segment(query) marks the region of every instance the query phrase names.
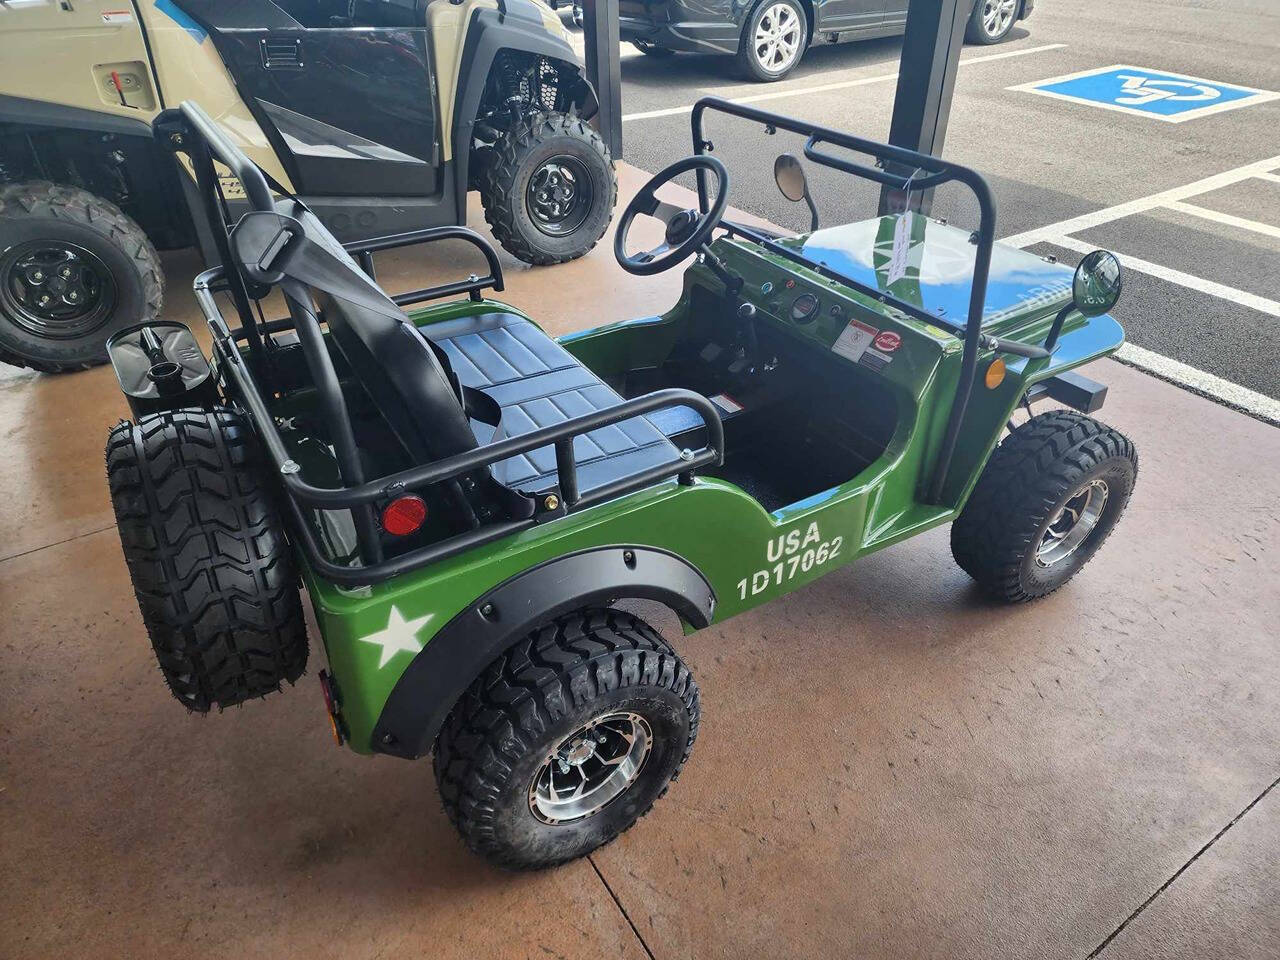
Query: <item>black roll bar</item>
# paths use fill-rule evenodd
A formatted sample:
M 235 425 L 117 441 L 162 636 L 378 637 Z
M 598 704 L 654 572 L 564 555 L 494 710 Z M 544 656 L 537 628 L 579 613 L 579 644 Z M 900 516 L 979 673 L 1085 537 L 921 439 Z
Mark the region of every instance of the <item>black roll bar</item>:
M 683 484 L 691 483 L 695 470 L 723 463 L 725 445 L 722 422 L 713 403 L 699 393 L 671 387 L 624 401 L 620 404 L 382 477 L 337 488 L 316 487 L 302 479 L 249 367 L 235 345 L 237 334 L 227 327 L 213 295 L 226 287 L 224 267 L 216 267 L 199 274 L 194 284 L 195 295 L 213 334 L 213 346 L 220 372 L 235 384 L 237 398 L 245 404 L 286 491 L 309 562 L 325 578 L 341 586 L 360 586 L 378 583 L 418 567 L 447 558 L 548 520 L 546 511 L 527 518 L 486 525 L 397 557 L 352 568 L 326 559 L 301 510 L 301 504 L 322 510 L 358 509 L 405 492 L 461 478 L 472 471 L 547 446 L 554 447 L 557 459 L 560 503 L 549 512 L 557 516 L 582 510 L 673 476 Z M 574 437 L 661 409 L 678 406 L 692 407 L 703 419 L 707 432 L 707 445 L 698 452 L 683 451 L 679 457 L 580 494 L 572 442 Z
M 961 370 L 953 403 L 926 496 L 928 502 L 941 504 L 948 473 L 977 374 L 977 354 L 983 345 L 982 324 L 995 232 L 996 210 L 994 198 L 986 181 L 976 170 L 923 153 L 866 139 L 815 124 L 715 97 L 703 97 L 692 107 L 691 126 L 695 154 L 713 151 L 714 144 L 704 136 L 703 117 L 709 110 L 757 122 L 771 132 L 782 129 L 807 137 L 803 154 L 813 162 L 905 192 L 932 189 L 949 182 L 958 182 L 970 188 L 979 205 L 980 221 L 974 236 L 976 249 L 967 322 L 946 324 L 964 336 Z M 885 291 L 874 290 L 850 278 L 839 276 L 840 281 L 935 325 L 942 321 Z M 802 257 L 775 241 L 735 225 L 729 229 L 763 243 L 768 249 L 814 269 Z M 872 166 L 818 150 L 823 143 L 875 158 L 879 165 Z M 703 170 L 697 173 L 700 212 L 709 210 L 707 185 Z M 911 174 L 896 173 L 896 167 L 911 170 Z

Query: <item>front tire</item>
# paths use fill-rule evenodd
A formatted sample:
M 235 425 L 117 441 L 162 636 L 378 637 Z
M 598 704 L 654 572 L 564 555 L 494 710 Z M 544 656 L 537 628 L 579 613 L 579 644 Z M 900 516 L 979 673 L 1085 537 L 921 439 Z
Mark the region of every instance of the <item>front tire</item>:
M 121 327 L 155 319 L 162 305 L 163 277 L 156 249 L 139 226 L 114 205 L 81 189 L 38 180 L 0 186 L 0 361 L 49 373 L 84 369 L 106 361 L 105 339 Z
M 107 473 L 119 536 L 141 613 L 163 676 L 175 697 L 192 712 L 206 712 L 265 695 L 299 679 L 307 661 L 307 641 L 296 568 L 274 502 L 260 483 L 256 444 L 247 423 L 232 411 L 188 409 L 143 416 L 136 424 L 124 420 L 111 430 L 106 447 Z
M 1071 579 L 1102 545 L 1127 505 L 1137 476 L 1138 456 L 1131 442 L 1118 431 L 1073 411 L 1055 411 L 1035 416 L 1011 432 L 994 452 L 968 501 L 951 528 L 951 547 L 956 562 L 991 595 L 1006 602 L 1023 602 L 1050 594 Z
M 662 637 L 640 619 L 618 610 L 595 609 L 564 617 L 522 639 L 478 677 L 451 712 L 436 743 L 433 765 L 445 811 L 470 849 L 497 865 L 511 870 L 551 867 L 585 855 L 629 829 L 664 794 L 689 757 L 699 725 L 699 692 L 689 670 Z
M 501 245 L 519 259 L 531 264 L 546 265 L 577 259 L 593 248 L 607 229 L 618 194 L 615 167 L 601 136 L 583 119 L 563 113 L 537 111 L 519 118 L 492 146 L 491 156 L 477 179 L 488 224 Z
M 779 81 L 789 74 L 801 60 L 807 46 L 809 31 L 807 17 L 797 0 L 760 0 L 746 20 L 739 46 L 738 59 L 739 68 L 748 79 L 763 82 Z
M 991 45 L 1002 42 L 1010 33 L 1018 17 L 1019 7 L 1019 0 L 977 0 L 966 28 L 966 40 L 971 43 L 981 45 Z

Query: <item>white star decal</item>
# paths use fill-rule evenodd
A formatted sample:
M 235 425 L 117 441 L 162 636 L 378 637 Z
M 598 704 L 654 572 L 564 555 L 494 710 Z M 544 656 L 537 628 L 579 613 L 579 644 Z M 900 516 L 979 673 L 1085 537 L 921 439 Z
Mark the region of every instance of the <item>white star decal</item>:
M 382 649 L 379 668 L 385 667 L 396 654 L 403 651 L 415 654 L 421 651 L 423 645 L 417 638 L 418 633 L 435 615 L 431 613 L 411 620 L 406 620 L 394 604 L 391 609 L 387 629 L 359 638 L 363 642 L 379 645 Z

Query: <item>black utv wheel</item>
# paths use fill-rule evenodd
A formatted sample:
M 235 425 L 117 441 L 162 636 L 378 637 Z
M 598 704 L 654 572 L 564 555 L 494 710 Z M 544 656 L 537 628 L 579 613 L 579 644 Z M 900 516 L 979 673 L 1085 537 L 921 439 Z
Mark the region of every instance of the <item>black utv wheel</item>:
M 214 704 L 222 708 L 277 690 L 283 681 L 294 682 L 303 674 L 307 657 L 307 642 L 296 571 L 275 506 L 259 482 L 256 443 L 242 417 L 229 411 L 180 410 L 119 423 L 110 433 L 106 448 L 108 479 L 121 542 L 144 621 L 166 682 L 177 699 L 192 711 L 207 712 Z
M 553 866 L 587 854 L 631 827 L 667 789 L 689 757 L 699 726 L 699 693 L 690 672 L 663 639 L 643 621 L 618 610 L 591 610 L 558 620 L 525 638 L 487 669 L 453 708 L 435 745 L 434 768 L 445 810 L 471 849 L 503 868 L 530 869 Z
M 40 180 L 0 186 L 0 361 L 48 372 L 79 370 L 106 361 L 105 341 L 112 332 L 125 326 L 154 319 L 161 309 L 163 280 L 158 254 L 142 229 L 114 205 L 83 190 Z
M 1098 550 L 1125 509 L 1136 479 L 1139 459 L 1131 442 L 1116 430 L 1073 411 L 1055 411 L 1033 417 L 1013 431 L 993 453 L 968 502 L 952 526 L 951 543 L 955 561 L 995 598 L 1010 602 L 1021 602 L 1045 596 L 1065 584 Z
M 562 113 L 537 111 L 520 118 L 495 142 L 478 180 L 487 222 L 503 247 L 524 262 L 541 265 L 565 262 L 582 256 L 595 246 L 607 228 L 616 201 L 617 183 L 613 162 L 601 137 L 584 119 Z

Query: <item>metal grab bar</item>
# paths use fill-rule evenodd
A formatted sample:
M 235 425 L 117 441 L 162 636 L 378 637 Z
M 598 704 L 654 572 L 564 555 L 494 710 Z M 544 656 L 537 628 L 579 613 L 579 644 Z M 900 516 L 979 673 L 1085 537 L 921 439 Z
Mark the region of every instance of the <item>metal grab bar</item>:
M 436 285 L 391 296 L 392 301 L 401 306 L 466 293 L 474 300 L 480 300 L 479 292 L 487 287 L 499 292 L 504 291 L 504 280 L 501 262 L 492 246 L 480 235 L 467 227 L 445 225 L 343 244 L 348 253 L 353 254 L 372 279 L 372 253 L 413 245 L 451 239 L 465 240 L 479 249 L 485 258 L 489 273 L 481 278 L 473 274 L 465 280 Z
M 515 437 L 508 438 L 428 464 L 412 467 L 384 477 L 343 488 L 324 488 L 305 483 L 289 465 L 292 461 L 249 369 L 245 365 L 212 295 L 223 268 L 214 268 L 198 276 L 195 285 L 197 299 L 214 335 L 214 346 L 224 369 L 234 378 L 256 422 L 261 425 L 263 439 L 289 492 L 301 502 L 323 509 L 340 509 L 366 504 L 401 491 L 427 486 L 463 476 L 474 470 L 605 427 L 657 410 L 677 406 L 688 406 L 700 413 L 709 436 L 704 452 L 711 452 L 712 458 L 681 459 L 659 467 L 670 477 L 706 465 L 723 463 L 724 429 L 715 406 L 702 394 L 679 388 L 663 389 Z M 576 488 L 576 468 L 570 448 L 564 460 L 574 468 L 573 483 Z M 579 503 L 597 502 L 595 491 L 578 499 Z

